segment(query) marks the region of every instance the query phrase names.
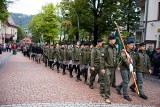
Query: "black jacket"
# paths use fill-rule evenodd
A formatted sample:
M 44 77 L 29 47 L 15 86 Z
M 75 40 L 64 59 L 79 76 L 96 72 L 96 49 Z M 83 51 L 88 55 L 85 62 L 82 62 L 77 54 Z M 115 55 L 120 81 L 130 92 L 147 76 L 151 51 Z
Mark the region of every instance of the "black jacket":
M 42 54 L 42 50 L 40 46 L 39 48 L 37 45 L 36 50 L 37 55 L 38 54 Z
M 34 46 L 32 46 L 32 53 L 36 53 L 36 47 Z

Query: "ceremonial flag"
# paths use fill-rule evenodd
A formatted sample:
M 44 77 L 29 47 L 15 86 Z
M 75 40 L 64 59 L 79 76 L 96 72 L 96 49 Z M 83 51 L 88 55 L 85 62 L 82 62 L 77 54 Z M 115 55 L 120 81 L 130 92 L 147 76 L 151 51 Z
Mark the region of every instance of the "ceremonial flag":
M 120 36 L 118 32 L 118 31 L 117 29 L 115 33 L 116 37 L 116 43 L 118 46 L 118 52 L 120 55 L 121 50 L 125 48 L 124 47 L 121 40 Z

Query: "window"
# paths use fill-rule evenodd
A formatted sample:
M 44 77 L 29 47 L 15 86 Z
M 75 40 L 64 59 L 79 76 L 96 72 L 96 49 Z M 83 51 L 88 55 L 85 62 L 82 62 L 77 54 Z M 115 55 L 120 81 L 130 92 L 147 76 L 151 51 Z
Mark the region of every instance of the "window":
M 160 20 L 160 3 L 159 1 L 159 5 L 158 8 L 159 6 L 158 11 L 158 20 Z

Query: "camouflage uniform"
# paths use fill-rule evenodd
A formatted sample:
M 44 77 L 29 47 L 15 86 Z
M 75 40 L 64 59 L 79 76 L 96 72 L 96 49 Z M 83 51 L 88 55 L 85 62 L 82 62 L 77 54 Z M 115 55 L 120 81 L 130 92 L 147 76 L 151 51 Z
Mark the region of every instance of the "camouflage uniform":
M 100 64 L 101 68 L 101 70 L 105 70 L 104 79 L 104 89 L 105 99 L 108 99 L 110 96 L 110 84 L 115 85 L 115 70 L 117 66 L 117 50 L 115 45 L 113 45 L 107 44 L 109 45 L 105 48 L 104 52 L 100 52 L 102 53 Z M 101 94 L 103 94 L 102 92 Z
M 90 74 L 91 72 L 90 81 L 89 87 L 90 85 L 90 87 L 94 85 L 93 84 L 95 80 L 96 75 L 98 74 L 99 76 L 100 89 L 100 93 L 104 92 L 104 87 L 103 83 L 104 85 L 103 74 L 102 76 L 100 66 L 101 56 L 105 55 L 104 54 L 103 51 L 104 53 L 104 47 L 101 47 L 97 46 L 93 48 L 91 52 L 91 67 L 94 67 L 95 69 L 95 71 L 92 71 L 91 69 Z

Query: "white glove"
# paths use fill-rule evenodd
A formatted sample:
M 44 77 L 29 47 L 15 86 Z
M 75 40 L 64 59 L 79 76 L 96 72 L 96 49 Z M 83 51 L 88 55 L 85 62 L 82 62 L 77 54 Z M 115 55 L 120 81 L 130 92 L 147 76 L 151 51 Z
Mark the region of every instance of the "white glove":
M 133 65 L 131 64 L 130 63 L 129 68 L 130 72 L 133 72 Z

